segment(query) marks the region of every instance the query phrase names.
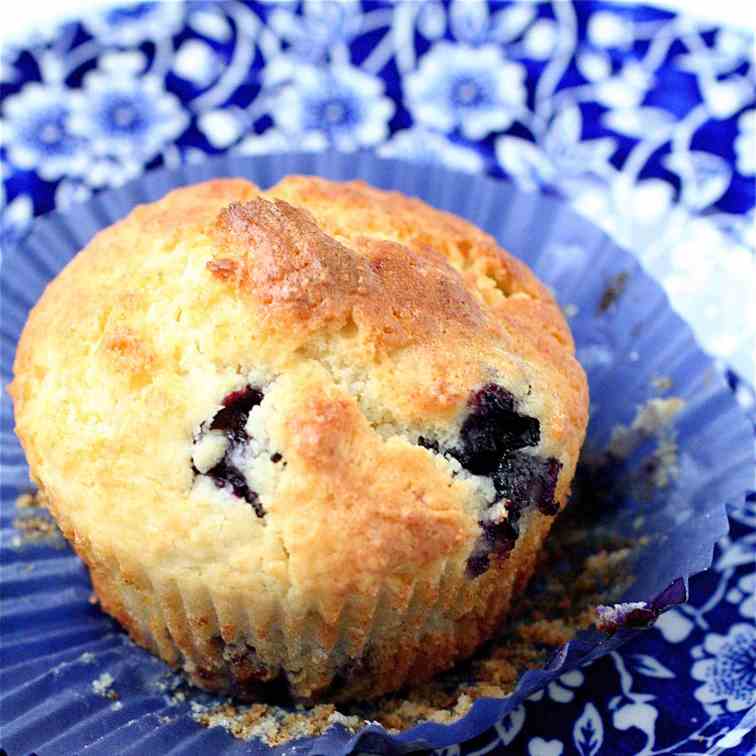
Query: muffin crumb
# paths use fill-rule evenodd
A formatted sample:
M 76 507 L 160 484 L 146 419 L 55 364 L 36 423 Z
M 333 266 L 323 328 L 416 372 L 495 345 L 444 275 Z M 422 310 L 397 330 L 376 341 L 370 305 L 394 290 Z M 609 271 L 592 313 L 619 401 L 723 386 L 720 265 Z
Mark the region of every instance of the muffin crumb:
M 609 280 L 608 284 L 601 297 L 598 308 L 599 313 L 605 313 L 611 306 L 617 302 L 624 292 L 626 287 L 629 276 L 628 272 L 620 272 Z
M 21 494 L 16 498 L 15 503 L 17 509 L 38 508 L 47 508 L 47 499 L 43 492 L 39 489 L 35 489 Z
M 19 546 L 44 541 L 49 541 L 54 542 L 59 541 L 62 547 L 64 544 L 63 537 L 57 525 L 48 514 L 46 512 L 37 514 L 22 514 L 13 519 L 13 526 L 19 533 L 18 541 L 15 545 Z
M 613 429 L 608 451 L 612 455 L 620 459 L 626 458 L 646 439 L 658 434 L 668 428 L 674 419 L 685 406 L 685 402 L 678 397 L 672 397 L 664 399 L 658 398 L 651 399 L 639 407 L 630 426 L 618 425 Z
M 568 304 L 564 306 L 563 311 L 566 317 L 569 318 L 575 317 L 579 312 L 579 306 L 575 304 Z
M 308 709 L 300 707 L 291 712 L 265 704 L 235 705 L 229 701 L 215 706 L 192 704 L 192 715 L 195 721 L 206 727 L 221 726 L 233 736 L 243 740 L 249 740 L 256 737 L 273 746 L 280 745 L 294 738 L 320 735 L 334 725 L 339 725 L 354 733 L 366 724 L 364 720 L 338 712 L 332 704 L 317 705 Z
M 111 687 L 114 681 L 114 680 L 111 674 L 107 672 L 103 672 L 99 677 L 92 682 L 92 688 L 95 694 L 113 701 L 118 701 L 120 698 L 119 694 Z
M 39 490 L 23 492 L 16 498 L 15 503 L 17 514 L 12 523 L 18 535 L 13 537 L 11 543 L 15 547 L 20 547 L 28 544 L 48 541 L 52 545 L 66 545 L 62 535 L 57 525 L 47 510 L 45 495 Z
M 663 393 L 671 389 L 673 384 L 672 379 L 668 376 L 657 376 L 652 379 L 651 384 L 659 393 Z
M 36 502 L 35 496 L 35 492 L 26 492 L 16 497 L 15 504 L 17 509 L 21 509 L 30 508 L 38 506 Z

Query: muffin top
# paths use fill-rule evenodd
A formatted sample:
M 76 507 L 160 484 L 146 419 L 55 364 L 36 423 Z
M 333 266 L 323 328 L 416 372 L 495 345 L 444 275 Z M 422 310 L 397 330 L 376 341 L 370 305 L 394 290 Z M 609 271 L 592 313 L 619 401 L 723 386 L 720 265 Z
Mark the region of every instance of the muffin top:
M 340 183 L 292 175 L 266 192 L 241 179 L 216 180 L 176 190 L 98 234 L 49 286 L 31 314 L 19 344 L 12 387 L 18 431 L 34 477 L 74 533 L 97 550 L 131 554 L 143 564 L 168 574 L 193 573 L 229 589 L 265 590 L 327 613 L 349 592 L 434 569 L 449 559 L 469 559 L 485 528 L 480 518 L 502 496 L 495 467 L 507 453 L 515 468 L 541 464 L 527 479 L 540 478 L 546 459 L 554 472 L 551 499 L 563 503 L 584 435 L 587 411 L 587 382 L 574 356 L 570 332 L 553 298 L 526 267 L 471 224 L 418 201 L 357 182 Z

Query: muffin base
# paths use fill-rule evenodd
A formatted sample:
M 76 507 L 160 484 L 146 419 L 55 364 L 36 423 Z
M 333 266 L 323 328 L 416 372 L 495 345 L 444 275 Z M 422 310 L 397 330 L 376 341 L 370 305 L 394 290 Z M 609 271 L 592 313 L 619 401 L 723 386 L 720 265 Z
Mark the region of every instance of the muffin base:
M 327 622 L 315 613 L 294 618 L 277 605 L 263 616 L 249 617 L 242 597 L 223 596 L 197 580 L 148 573 L 125 553 L 94 548 L 50 500 L 49 506 L 64 534 L 88 568 L 100 606 L 126 629 L 132 640 L 186 675 L 191 684 L 211 692 L 231 695 L 242 701 L 272 701 L 292 699 L 299 702 L 338 701 L 373 698 L 425 680 L 471 655 L 481 644 L 492 637 L 534 572 L 540 547 L 555 519 L 533 510 L 521 519 L 521 534 L 508 558 L 493 564 L 480 578 L 470 579 L 465 573 L 465 558 L 447 562 L 444 569 L 399 585 L 385 586 L 372 596 L 352 596 L 346 601 L 336 622 Z

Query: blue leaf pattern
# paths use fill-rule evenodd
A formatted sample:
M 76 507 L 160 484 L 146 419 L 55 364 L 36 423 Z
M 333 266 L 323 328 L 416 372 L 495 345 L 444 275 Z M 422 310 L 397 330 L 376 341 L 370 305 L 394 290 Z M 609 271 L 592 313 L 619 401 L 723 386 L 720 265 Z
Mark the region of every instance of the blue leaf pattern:
M 577 719 L 573 728 L 573 739 L 576 747 L 582 756 L 594 756 L 599 750 L 603 742 L 604 734 L 603 724 L 600 716 L 594 704 L 588 703 L 585 707 L 581 716 Z

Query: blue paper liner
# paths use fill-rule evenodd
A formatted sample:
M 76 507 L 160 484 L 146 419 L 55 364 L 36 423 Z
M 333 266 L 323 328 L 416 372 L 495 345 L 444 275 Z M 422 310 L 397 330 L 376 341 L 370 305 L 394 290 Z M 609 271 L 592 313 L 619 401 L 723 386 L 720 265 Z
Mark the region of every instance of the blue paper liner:
M 711 358 L 700 350 L 688 325 L 672 310 L 662 289 L 642 270 L 634 257 L 555 197 L 523 191 L 510 184 L 430 166 L 378 159 L 368 153 L 348 154 L 321 153 L 242 157 L 231 154 L 196 165 L 150 173 L 119 189 L 104 192 L 80 207 L 39 219 L 23 244 L 5 258 L 2 276 L 2 381 L 9 382 L 15 346 L 29 310 L 49 281 L 95 232 L 127 214 L 137 204 L 157 199 L 171 188 L 218 176 L 245 176 L 265 188 L 289 173 L 315 174 L 335 179 L 361 178 L 376 186 L 400 190 L 468 218 L 493 234 L 505 247 L 527 262 L 573 314 L 570 321 L 580 358 L 588 374 L 593 402 L 586 449 L 595 454 L 606 449 L 613 427 L 630 424 L 638 407 L 656 395 L 652 380 L 665 376 L 686 406 L 675 423 L 681 476 L 672 485 L 647 500 L 627 498 L 600 517 L 600 526 L 649 540 L 636 561 L 635 580 L 622 600 L 645 603 L 640 619 L 650 621 L 661 611 L 686 599 L 688 577 L 710 566 L 714 543 L 727 531 L 726 503 L 740 498 L 754 481 L 752 430 Z M 2 398 L 2 630 L 0 642 L 2 746 L 13 756 L 34 751 L 38 754 L 272 753 L 261 741 L 237 741 L 221 728 L 204 729 L 191 718 L 188 704 L 168 705 L 159 681 L 165 679 L 166 665 L 130 643 L 118 626 L 89 602 L 91 587 L 83 565 L 64 544 L 41 543 L 19 546 L 14 540 L 15 498 L 28 488 L 27 467 L 13 433 L 12 409 L 6 394 Z M 595 631 L 583 632 L 558 652 L 544 669 L 527 672 L 509 698 L 477 700 L 469 714 L 452 725 L 422 724 L 394 737 L 375 724 L 353 736 L 338 725 L 322 736 L 289 743 L 275 752 L 331 756 L 356 752 L 389 754 L 454 745 L 475 738 L 552 680 L 615 649 L 642 630 L 624 625 L 612 637 Z M 96 691 L 91 683 L 104 673 L 111 675 L 120 698 L 116 702 Z M 631 476 L 647 459 L 637 453 L 620 466 L 606 468 L 610 475 Z M 608 286 L 621 274 L 626 282 L 622 295 L 608 308 L 600 306 Z M 637 515 L 643 514 L 643 528 L 637 529 Z

